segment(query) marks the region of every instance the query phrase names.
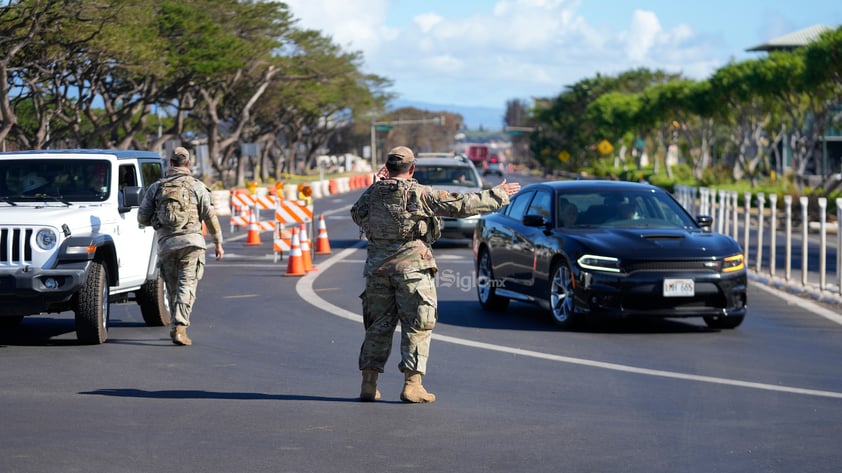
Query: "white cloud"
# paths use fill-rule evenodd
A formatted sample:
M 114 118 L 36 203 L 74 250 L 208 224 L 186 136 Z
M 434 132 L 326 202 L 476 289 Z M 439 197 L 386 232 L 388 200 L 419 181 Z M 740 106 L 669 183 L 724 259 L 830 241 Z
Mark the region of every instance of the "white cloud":
M 638 66 L 683 73 L 693 78 L 704 78 L 717 63 L 713 48 L 687 24 L 664 26 L 655 11 L 635 10 L 628 18 L 612 19 L 618 26 L 594 21 L 608 21 L 603 17 L 589 19 L 581 16 L 579 0 L 502 0 L 495 3 L 474 1 L 477 6 L 471 13 L 456 17 L 436 8 L 437 2 L 418 2 L 418 12 L 411 11 L 415 2 L 388 0 L 288 0 L 287 4 L 302 26 L 321 30 L 341 45 L 364 52 L 364 70 L 393 80 L 393 91 L 404 99 L 434 103 L 504 107 L 506 100 L 557 95 L 566 86 L 596 74 L 615 74 Z
M 421 15 L 416 16 L 413 20 L 417 26 L 421 29 L 422 33 L 427 33 L 436 25 L 443 21 L 442 17 L 434 13 L 426 13 Z
M 655 13 L 648 11 L 635 10 L 633 14 L 630 29 L 626 41 L 626 53 L 629 59 L 633 62 L 643 61 L 652 47 L 661 31 L 661 25 Z
M 355 0 L 351 2 L 344 0 L 285 0 L 295 18 L 299 19 L 299 25 L 304 28 L 320 30 L 326 35 L 332 37 L 336 43 L 352 51 L 361 51 L 365 52 L 377 50 L 384 35 L 389 36 L 395 34 L 384 29 L 384 25 L 389 5 L 388 0 Z

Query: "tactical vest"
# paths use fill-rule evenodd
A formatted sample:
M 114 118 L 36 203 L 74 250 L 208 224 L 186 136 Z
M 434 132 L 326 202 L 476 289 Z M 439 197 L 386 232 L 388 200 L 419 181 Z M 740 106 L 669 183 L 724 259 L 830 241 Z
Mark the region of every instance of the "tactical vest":
M 380 240 L 407 241 L 417 239 L 422 239 L 431 244 L 441 236 L 441 222 L 439 217 L 427 214 L 420 203 L 420 198 L 424 188 L 414 180 L 394 179 L 385 179 L 374 184 L 369 201 L 368 224 L 365 229 L 367 238 L 371 240 Z

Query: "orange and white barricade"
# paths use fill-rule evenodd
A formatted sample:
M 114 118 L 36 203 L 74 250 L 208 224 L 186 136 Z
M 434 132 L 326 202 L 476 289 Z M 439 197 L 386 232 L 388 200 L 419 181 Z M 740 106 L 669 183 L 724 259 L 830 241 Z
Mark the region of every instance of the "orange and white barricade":
M 230 203 L 231 205 L 230 220 L 231 233 L 238 227 L 248 227 L 251 219 L 252 209 L 254 202 L 251 195 L 247 192 L 242 190 L 234 190 L 231 194 Z
M 288 225 L 295 227 L 301 224 L 312 224 L 313 220 L 313 210 L 312 205 L 307 205 L 304 201 L 285 199 L 280 199 L 277 203 L 275 210 L 275 220 L 278 228 L 283 229 Z M 288 251 L 287 245 L 278 243 L 276 252 Z M 299 241 L 301 245 L 303 251 L 303 242 Z M 283 235 L 279 239 L 284 240 Z M 299 236 L 300 241 L 302 236 Z
M 275 233 L 275 237 L 273 242 L 274 258 L 274 262 L 276 262 L 280 259 L 282 254 L 291 250 L 292 234 L 292 230 L 287 230 L 283 224 L 278 224 L 277 227 L 278 231 Z
M 270 195 L 253 195 L 252 198 L 257 221 L 261 220 L 260 219 L 260 210 L 274 210 L 277 205 L 277 201 L 275 196 Z

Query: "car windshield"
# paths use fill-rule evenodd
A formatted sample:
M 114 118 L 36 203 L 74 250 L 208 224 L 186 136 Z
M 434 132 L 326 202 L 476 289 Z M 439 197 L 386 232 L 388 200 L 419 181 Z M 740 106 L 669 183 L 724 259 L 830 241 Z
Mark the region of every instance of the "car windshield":
M 426 166 L 417 165 L 413 177 L 421 184 L 432 186 L 458 186 L 475 188 L 480 185 L 475 175 L 469 168 L 461 166 Z
M 557 216 L 556 220 L 559 227 L 614 227 L 637 228 L 681 228 L 698 227 L 694 221 L 680 205 L 666 193 L 649 190 L 640 191 L 601 191 L 579 192 L 562 192 L 558 194 Z
M 63 201 L 81 201 L 100 202 L 108 199 L 111 179 L 109 162 L 104 160 L 39 159 L 28 159 L 0 160 L 0 196 L 6 201 L 31 201 L 40 200 Z

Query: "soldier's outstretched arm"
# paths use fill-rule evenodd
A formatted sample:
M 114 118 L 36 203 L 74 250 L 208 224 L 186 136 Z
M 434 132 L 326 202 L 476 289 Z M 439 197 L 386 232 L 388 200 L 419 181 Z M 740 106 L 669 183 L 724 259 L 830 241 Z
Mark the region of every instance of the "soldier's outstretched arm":
M 510 195 L 515 194 L 520 188 L 519 183 L 508 183 L 504 182 L 493 188 L 476 193 L 468 193 L 464 194 L 433 190 L 425 195 L 427 203 L 434 213 L 439 216 L 462 218 L 493 211 L 508 204 Z

